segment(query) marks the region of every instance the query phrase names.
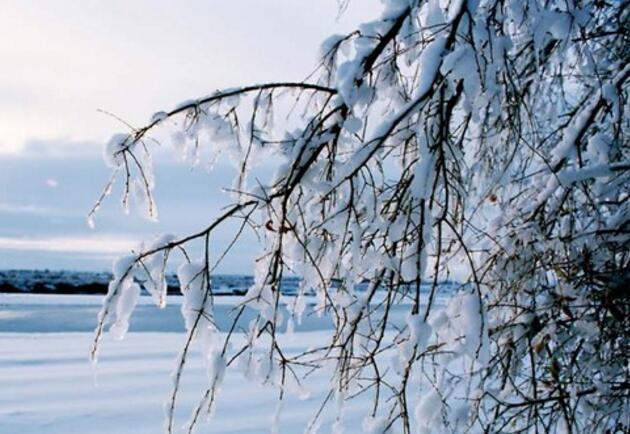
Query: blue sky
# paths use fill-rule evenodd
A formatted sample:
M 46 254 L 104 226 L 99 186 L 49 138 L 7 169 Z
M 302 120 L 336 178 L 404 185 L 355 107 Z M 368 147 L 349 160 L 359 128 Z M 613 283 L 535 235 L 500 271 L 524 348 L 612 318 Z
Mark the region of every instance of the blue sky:
M 0 18 L 0 26 L 7 37 L 0 39 L 0 170 L 0 268 L 107 269 L 113 258 L 138 243 L 164 232 L 181 234 L 204 226 L 229 200 L 220 188 L 231 185 L 229 166 L 219 163 L 212 173 L 177 162 L 164 151 L 156 157 L 157 195 L 161 221 L 154 224 L 123 212 L 115 193 L 97 217 L 96 229 L 88 229 L 84 218 L 110 175 L 101 159 L 101 146 L 112 134 L 121 130 L 119 122 L 97 110 L 112 112 L 134 125 L 142 125 L 154 111 L 174 107 L 178 102 L 225 87 L 274 80 L 300 80 L 314 68 L 320 42 L 332 33 L 345 32 L 379 12 L 377 1 L 355 1 L 339 19 L 336 0 L 299 1 L 283 0 L 186 1 L 140 0 L 132 1 L 6 0 Z M 257 247 L 253 236 L 247 236 L 219 271 L 229 273 L 247 273 Z M 216 235 L 219 243 L 227 241 L 228 233 Z

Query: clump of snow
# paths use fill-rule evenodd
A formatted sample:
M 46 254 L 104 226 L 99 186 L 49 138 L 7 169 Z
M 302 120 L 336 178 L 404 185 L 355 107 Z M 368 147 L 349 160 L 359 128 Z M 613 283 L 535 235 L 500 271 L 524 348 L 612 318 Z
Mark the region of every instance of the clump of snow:
M 191 262 L 182 264 L 177 271 L 181 292 L 184 297 L 184 301 L 181 308 L 187 330 L 192 330 L 196 323 L 199 330 L 205 330 L 212 325 L 207 316 L 212 316 L 213 309 L 212 302 L 212 298 L 209 292 L 210 281 L 208 283 L 205 268 L 205 263 L 201 262 Z
M 389 428 L 390 423 L 388 419 L 384 417 L 368 417 L 363 420 L 362 427 L 366 434 L 388 434 Z
M 103 158 L 108 167 L 117 168 L 122 165 L 124 161 L 123 150 L 130 146 L 131 146 L 133 138 L 128 134 L 124 133 L 120 133 L 112 136 L 103 149 Z
M 417 346 L 417 351 L 421 353 L 425 350 L 430 336 L 431 336 L 432 330 L 431 326 L 422 320 L 419 314 L 411 314 L 407 319 L 407 326 L 409 327 L 410 335 L 410 341 Z
M 124 279 L 126 280 L 121 284 L 120 295 L 117 299 L 116 308 L 116 319 L 108 331 L 117 339 L 123 339 L 129 327 L 129 319 L 138 301 L 140 293 L 140 288 L 137 284 L 132 282 L 128 279 Z

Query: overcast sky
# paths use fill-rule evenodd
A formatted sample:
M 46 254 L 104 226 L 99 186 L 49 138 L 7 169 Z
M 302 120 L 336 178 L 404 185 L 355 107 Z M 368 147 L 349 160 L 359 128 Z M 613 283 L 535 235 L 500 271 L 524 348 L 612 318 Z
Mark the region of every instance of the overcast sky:
M 320 42 L 331 34 L 348 31 L 379 12 L 378 1 L 356 0 L 339 19 L 336 0 L 234 0 L 228 1 L 100 0 L 3 0 L 0 16 L 0 62 L 0 268 L 107 269 L 112 258 L 141 241 L 163 232 L 182 233 L 202 227 L 227 200 L 220 187 L 230 185 L 228 167 L 220 164 L 213 173 L 194 170 L 162 155 L 156 165 L 160 221 L 153 224 L 123 213 L 116 195 L 104 208 L 93 231 L 85 223 L 85 217 L 110 174 L 100 159 L 102 144 L 114 133 L 121 130 L 121 123 L 98 110 L 114 113 L 133 125 L 142 125 L 154 111 L 173 108 L 179 101 L 207 94 L 216 89 L 272 80 L 301 80 L 315 67 Z M 248 273 L 257 242 L 249 236 L 219 271 L 230 273 Z

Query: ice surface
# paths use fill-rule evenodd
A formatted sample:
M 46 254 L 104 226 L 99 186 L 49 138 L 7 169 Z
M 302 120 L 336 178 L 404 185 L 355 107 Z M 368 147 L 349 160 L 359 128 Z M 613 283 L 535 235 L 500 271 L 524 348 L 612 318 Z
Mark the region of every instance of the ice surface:
M 105 334 L 98 367 L 98 387 L 94 383 L 88 355 L 96 315 L 102 296 L 68 296 L 25 294 L 0 294 L 0 433 L 12 434 L 145 433 L 162 433 L 163 409 L 171 383 L 169 376 L 182 343 L 184 326 L 179 309 L 184 297 L 170 297 L 166 309 L 155 307 L 150 296 L 141 296 L 130 322 L 130 332 L 122 342 Z M 247 380 L 239 369 L 226 369 L 224 374 L 219 358 L 208 366 L 203 364 L 199 346 L 194 346 L 182 380 L 181 405 L 176 412 L 176 427 L 184 424 L 208 383 L 208 368 L 224 379 L 212 422 L 200 425 L 200 432 L 247 434 L 268 432 L 276 407 L 276 391 Z M 279 414 L 279 432 L 302 432 L 328 390 L 328 373 L 321 373 L 311 379 L 303 390 L 288 395 Z M 290 352 L 302 351 L 328 338 L 331 321 L 312 314 L 313 297 L 304 297 L 305 311 L 301 324 L 296 325 L 296 336 L 281 335 L 282 345 Z M 343 433 L 361 433 L 367 398 L 361 398 L 344 404 Z M 239 297 L 217 297 L 215 301 L 215 315 L 219 330 L 225 331 Z M 405 324 L 410 304 L 396 305 L 392 316 L 399 325 Z M 325 414 L 320 432 L 329 432 L 336 415 L 332 411 Z M 252 319 L 252 315 L 244 315 L 244 325 Z M 244 339 L 240 334 L 234 339 Z

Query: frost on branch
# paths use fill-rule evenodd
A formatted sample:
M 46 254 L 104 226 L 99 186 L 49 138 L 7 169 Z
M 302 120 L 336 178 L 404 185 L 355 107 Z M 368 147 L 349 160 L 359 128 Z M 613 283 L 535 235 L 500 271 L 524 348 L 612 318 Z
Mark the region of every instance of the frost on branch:
M 189 431 L 213 411 L 226 370 L 240 370 L 245 377 L 274 389 L 279 400 L 276 422 L 286 396 L 304 396 L 311 370 L 330 376 L 330 391 L 314 409 L 306 432 L 314 432 L 328 419 L 337 433 L 343 431 L 347 402 L 360 396 L 372 403 L 362 416 L 364 431 L 377 433 L 546 432 L 611 432 L 628 430 L 629 252 L 630 162 L 628 132 L 627 6 L 619 2 L 385 0 L 383 14 L 346 35 L 335 35 L 322 43 L 318 68 L 303 82 L 275 82 L 225 89 L 156 113 L 145 127 L 115 136 L 106 148 L 106 162 L 115 171 L 96 208 L 108 194 L 115 178 L 123 184 L 123 204 L 139 204 L 149 218 L 156 218 L 150 134 L 169 127 L 175 152 L 186 162 L 211 167 L 218 157 L 227 159 L 239 172 L 231 185 L 234 203 L 196 233 L 157 240 L 117 263 L 95 334 L 94 359 L 106 324 L 113 320 L 112 333 L 123 336 L 141 284 L 161 307 L 165 301 L 164 271 L 169 263 L 182 262 L 179 273 L 187 331 L 174 373 L 174 386 L 167 404 L 167 432 L 174 432 L 180 381 L 191 346 L 199 344 L 208 370 L 208 384 L 187 426 Z M 231 327 L 218 330 L 213 319 L 212 270 L 230 250 L 218 250 L 208 239 L 231 218 L 239 222 L 235 243 L 245 227 L 255 230 L 262 244 L 255 266 L 255 282 L 238 304 Z M 295 327 L 307 313 L 321 316 L 331 324 L 327 339 L 302 354 L 291 353 L 280 334 Z M 297 298 L 282 295 L 283 276 L 298 275 L 301 279 Z M 248 177 L 260 160 L 276 166 L 270 179 Z M 194 244 L 203 245 L 204 255 L 193 258 Z M 254 318 L 243 324 L 242 313 L 253 312 Z

